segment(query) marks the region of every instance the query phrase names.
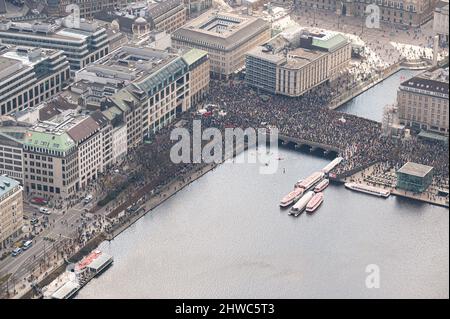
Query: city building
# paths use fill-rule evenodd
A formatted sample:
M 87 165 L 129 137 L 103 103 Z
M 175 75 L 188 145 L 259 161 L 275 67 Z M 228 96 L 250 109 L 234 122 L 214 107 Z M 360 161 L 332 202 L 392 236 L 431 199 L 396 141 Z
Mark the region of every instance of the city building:
M 211 72 L 213 76 L 228 78 L 237 72 L 243 69 L 245 64 L 245 54 L 254 47 L 266 42 L 270 39 L 271 35 L 270 24 L 262 19 L 249 16 L 242 16 L 230 13 L 209 11 L 192 20 L 172 34 L 172 44 L 173 48 L 178 49 L 195 48 L 207 51 L 210 59 Z
M 448 0 L 441 0 L 436 6 L 434 13 L 433 24 L 433 28 L 434 34 L 439 36 L 439 42 L 442 47 L 448 46 L 449 42 L 449 4 Z
M 10 114 L 36 105 L 52 97 L 62 90 L 69 78 L 69 63 L 66 57 L 61 50 L 21 47 L 4 47 L 0 52 L 0 115 Z
M 444 69 L 437 69 L 431 72 L 425 72 L 405 81 L 400 85 L 397 96 L 399 123 L 417 131 L 422 130 L 449 136 L 449 77 L 448 68 Z
M 80 12 L 80 18 L 91 18 L 94 14 L 103 10 L 118 10 L 126 7 L 128 2 L 127 0 L 47 0 L 47 11 L 49 16 L 53 16 L 58 17 L 67 15 L 66 11 L 66 7 L 70 4 L 75 4 L 79 6 Z
M 80 115 L 75 112 L 67 112 L 55 116 L 50 120 L 40 121 L 26 131 L 24 143 L 24 161 L 25 187 L 26 193 L 46 198 L 55 197 L 66 198 L 83 189 L 109 166 L 113 164 L 113 127 L 107 118 L 100 112 L 95 112 L 90 115 Z
M 186 21 L 187 15 L 186 7 L 181 0 L 165 0 L 163 1 L 150 1 L 147 5 L 138 7 L 132 6 L 119 11 L 104 10 L 97 13 L 93 16 L 96 20 L 111 23 L 117 26 L 123 33 L 131 34 L 136 37 L 141 37 L 146 35 L 151 31 L 155 30 L 170 33 L 184 25 Z
M 186 7 L 181 0 L 166 0 L 164 1 L 157 2 L 148 5 L 148 15 L 150 23 L 155 30 L 162 31 L 166 31 L 167 33 L 171 33 L 182 26 L 186 23 L 187 12 Z
M 12 242 L 16 236 L 20 234 L 23 223 L 23 192 L 22 188 L 18 182 L 10 178 L 4 176 L 0 176 L 0 247 L 5 248 Z
M 184 61 L 189 65 L 190 79 L 190 103 L 192 107 L 203 101 L 209 89 L 210 75 L 210 62 L 208 58 L 208 53 L 205 51 L 196 49 L 192 49 L 187 52 L 183 56 Z
M 294 5 L 312 10 L 322 10 L 331 11 L 340 15 L 349 16 L 362 17 L 363 15 L 367 16 L 366 9 L 368 5 L 378 5 L 381 22 L 390 23 L 411 27 L 416 27 L 421 25 L 432 19 L 433 15 L 433 11 L 438 1 L 439 0 L 400 0 L 396 1 L 380 0 L 298 0 L 294 0 Z
M 433 167 L 416 163 L 411 162 L 407 162 L 396 172 L 397 178 L 397 183 L 396 187 L 400 189 L 417 193 L 425 191 L 431 183 L 433 178 Z
M 197 13 L 211 8 L 212 6 L 212 0 L 183 0 L 183 1 L 186 6 L 188 10 L 188 16 L 192 13 Z
M 17 181 L 23 185 L 24 181 L 23 170 L 23 144 L 27 127 L 25 126 L 2 126 L 0 128 L 0 175 L 9 177 Z
M 121 118 L 121 123 L 126 124 L 127 134 L 127 147 L 132 148 L 142 143 L 143 137 L 151 135 L 174 119 L 177 115 L 202 101 L 209 87 L 209 61 L 207 52 L 196 49 L 192 49 L 180 54 L 172 54 L 165 51 L 127 45 L 110 54 L 97 62 L 87 66 L 75 74 L 75 83 L 70 87 L 70 91 L 73 95 L 72 100 L 92 111 L 100 109 L 111 122 L 116 117 Z
M 248 85 L 275 94 L 280 94 L 293 97 L 300 96 L 320 84 L 334 78 L 347 67 L 351 59 L 351 45 L 349 40 L 341 34 L 312 34 L 305 32 L 285 36 L 281 34 L 262 45 L 254 48 L 246 54 L 246 81 Z
M 101 58 L 110 52 L 108 37 L 105 29 L 98 27 L 98 23 L 92 22 L 82 21 L 76 27 L 69 17 L 55 21 L 41 22 L 18 22 L 4 21 L 0 22 L 0 41 L 5 44 L 10 44 L 18 46 L 27 46 L 59 50 L 63 51 L 69 61 L 71 73 L 72 73 Z

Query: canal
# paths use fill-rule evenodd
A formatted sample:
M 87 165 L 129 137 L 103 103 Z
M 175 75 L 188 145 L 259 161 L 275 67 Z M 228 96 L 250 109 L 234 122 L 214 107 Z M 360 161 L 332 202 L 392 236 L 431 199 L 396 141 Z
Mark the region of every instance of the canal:
M 350 191 L 341 186 L 331 184 L 325 191 L 325 201 L 313 215 L 304 214 L 296 218 L 287 215 L 287 211 L 278 207 L 279 199 L 293 188 L 293 183 L 326 165 L 330 160 L 313 155 L 280 148 L 281 160 L 273 159 L 280 167 L 274 175 L 261 175 L 257 164 L 223 164 L 187 187 L 145 216 L 112 241 L 102 243 L 101 248 L 114 256 L 114 265 L 99 277 L 93 280 L 79 292 L 77 298 L 397 298 L 449 298 L 449 215 L 447 209 L 391 196 L 388 200 Z M 395 96 L 393 85 L 398 82 L 403 73 L 398 73 L 383 83 L 358 97 L 339 110 L 381 120 L 382 108 L 379 103 L 390 103 Z M 366 288 L 367 268 L 374 264 L 379 270 L 379 288 Z
M 405 69 L 394 74 L 369 90 L 356 97 L 350 101 L 341 106 L 337 110 L 342 112 L 352 114 L 380 122 L 382 121 L 383 109 L 385 105 L 394 104 L 397 98 L 397 89 L 402 82 L 424 71 L 409 70 Z

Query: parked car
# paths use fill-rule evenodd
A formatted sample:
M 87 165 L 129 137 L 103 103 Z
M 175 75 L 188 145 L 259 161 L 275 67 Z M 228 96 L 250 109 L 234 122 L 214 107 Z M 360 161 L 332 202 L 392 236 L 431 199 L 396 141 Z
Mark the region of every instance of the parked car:
M 49 209 L 42 207 L 40 209 L 39 207 L 39 212 L 44 213 L 42 214 L 50 215 L 50 213 Z
M 28 248 L 32 246 L 33 243 L 32 240 L 29 240 L 25 242 L 22 247 L 23 250 L 27 250 Z
M 11 255 L 14 257 L 18 255 L 22 252 L 22 248 L 16 248 L 12 251 Z
M 88 195 L 84 198 L 84 204 L 88 204 L 93 198 L 94 197 L 90 194 Z
M 38 219 L 37 218 L 33 218 L 30 220 L 30 224 L 33 225 L 37 224 L 38 223 Z

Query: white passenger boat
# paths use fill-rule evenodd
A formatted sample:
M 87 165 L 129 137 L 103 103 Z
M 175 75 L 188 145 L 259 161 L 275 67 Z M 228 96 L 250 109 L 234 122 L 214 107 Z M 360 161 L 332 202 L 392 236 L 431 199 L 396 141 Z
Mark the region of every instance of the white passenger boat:
M 311 213 L 313 212 L 322 204 L 324 197 L 322 192 L 318 192 L 320 193 L 316 193 L 308 203 L 306 207 L 306 211 L 309 213 Z
M 361 192 L 380 197 L 384 197 L 386 198 L 390 196 L 390 191 L 380 188 L 363 184 L 359 183 L 348 182 L 350 183 L 345 183 L 345 187 L 350 189 L 353 190 Z
M 299 199 L 297 203 L 295 203 L 293 207 L 291 209 L 290 215 L 294 215 L 296 217 L 302 213 L 305 209 L 309 201 L 311 200 L 315 193 L 312 191 L 308 191 Z
M 320 172 L 314 172 L 314 173 L 306 178 L 296 185 L 296 186 L 305 189 L 303 190 L 308 190 L 322 179 L 324 178 L 325 174 L 326 173 Z
M 323 179 L 320 183 L 315 186 L 314 191 L 314 192 L 319 193 L 317 192 L 322 192 L 329 184 L 329 179 Z
M 285 196 L 284 196 L 280 202 L 280 206 L 282 207 L 286 207 L 292 204 L 298 200 L 302 195 L 303 193 L 303 189 L 299 188 L 295 188 L 295 189 Z

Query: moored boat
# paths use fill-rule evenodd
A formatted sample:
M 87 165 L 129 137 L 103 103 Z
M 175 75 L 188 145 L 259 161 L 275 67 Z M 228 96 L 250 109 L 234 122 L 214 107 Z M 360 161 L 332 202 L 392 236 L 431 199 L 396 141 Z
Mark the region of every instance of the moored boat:
M 380 188 L 372 186 L 359 183 L 356 183 L 350 182 L 344 184 L 346 188 L 357 191 L 377 196 L 386 198 L 390 196 L 390 191 Z
M 303 189 L 299 188 L 295 188 L 295 189 L 281 199 L 280 204 L 281 207 L 286 207 L 292 204 L 298 200 L 301 197 L 303 193 Z
M 329 184 L 329 179 L 323 179 L 320 183 L 315 186 L 314 191 L 314 192 L 319 193 L 317 192 L 322 192 Z
M 323 179 L 325 175 L 323 172 L 315 172 L 309 176 L 305 179 L 301 181 L 302 182 L 296 184 L 296 186 L 305 189 L 303 190 L 307 190 L 309 189 L 314 185 Z
M 293 215 L 297 217 L 299 215 L 305 210 L 307 204 L 315 194 L 313 191 L 308 191 L 298 200 L 291 209 L 290 215 Z
M 322 192 L 318 192 L 313 196 L 306 206 L 306 211 L 310 213 L 314 212 L 321 204 L 323 201 L 323 199 L 324 197 Z

